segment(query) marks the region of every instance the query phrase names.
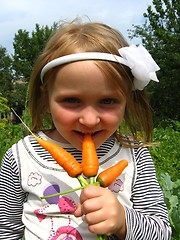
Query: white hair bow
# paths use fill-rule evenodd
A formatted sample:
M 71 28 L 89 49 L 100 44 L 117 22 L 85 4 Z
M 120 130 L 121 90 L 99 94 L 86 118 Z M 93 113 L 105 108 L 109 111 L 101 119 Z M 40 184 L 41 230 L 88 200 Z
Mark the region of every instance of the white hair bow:
M 130 68 L 132 73 L 134 77 L 134 84 L 135 90 L 143 90 L 145 86 L 147 86 L 150 81 L 151 80 L 155 80 L 153 81 L 159 82 L 159 81 L 156 75 L 156 71 L 160 69 L 147 50 L 141 45 L 138 46 L 132 45 L 128 47 L 119 48 L 119 52 L 122 57 L 127 60 L 127 61 L 126 65 Z

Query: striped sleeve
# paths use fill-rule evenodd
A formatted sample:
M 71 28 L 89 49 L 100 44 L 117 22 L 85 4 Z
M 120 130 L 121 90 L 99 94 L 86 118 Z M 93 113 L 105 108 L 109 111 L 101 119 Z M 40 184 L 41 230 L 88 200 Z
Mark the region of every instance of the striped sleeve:
M 131 209 L 125 207 L 126 215 L 127 231 L 126 240 L 135 239 L 142 240 L 146 239 L 151 240 L 155 240 L 157 239 L 162 240 L 166 240 L 170 239 L 171 235 L 171 228 L 169 222 L 167 209 L 164 200 L 163 194 L 160 187 L 156 177 L 156 173 L 154 165 L 148 149 L 144 148 L 134 149 L 135 158 L 136 156 L 137 172 L 137 176 L 133 186 L 132 187 L 132 196 L 133 208 Z
M 0 175 L 0 239 L 5 240 L 3 239 L 10 240 L 17 240 L 22 239 L 24 228 L 21 218 L 22 218 L 23 204 L 25 198 L 25 194 L 22 189 L 21 186 L 19 179 L 19 173 L 17 165 L 12 153 L 12 149 L 9 149 L 4 156 L 3 160 L 2 161 Z

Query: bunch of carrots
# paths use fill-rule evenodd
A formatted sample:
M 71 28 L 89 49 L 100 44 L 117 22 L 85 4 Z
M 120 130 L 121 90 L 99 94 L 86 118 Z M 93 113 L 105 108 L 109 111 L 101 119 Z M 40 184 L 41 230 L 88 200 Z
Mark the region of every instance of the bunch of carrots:
M 102 172 L 97 176 L 97 175 L 99 168 L 99 163 L 94 143 L 92 139 L 90 134 L 85 134 L 82 147 L 82 162 L 81 164 L 68 152 L 64 149 L 58 145 L 47 140 L 39 139 L 34 133 L 33 135 L 37 141 L 44 149 L 48 151 L 55 160 L 68 174 L 72 178 L 76 177 L 79 181 L 82 187 L 86 187 L 88 184 L 86 180 L 84 179 L 83 175 L 89 179 L 89 183 L 93 185 L 99 185 L 103 187 L 107 187 L 112 184 L 115 180 L 122 172 L 128 164 L 127 160 L 122 160 L 113 166 L 107 169 Z M 96 182 L 95 181 L 96 175 L 97 177 Z M 47 196 L 42 197 L 46 198 Z
M 99 163 L 94 143 L 92 139 L 90 134 L 85 134 L 83 141 L 82 148 L 82 162 L 81 164 L 68 152 L 64 149 L 58 145 L 47 140 L 44 140 L 38 137 L 33 133 L 16 113 L 14 110 L 13 110 L 16 115 L 30 132 L 36 140 L 43 148 L 49 152 L 54 159 L 68 174 L 72 178 L 76 177 L 82 187 L 74 189 L 68 191 L 41 197 L 41 199 L 51 198 L 52 197 L 65 194 L 79 190 L 84 188 L 90 184 L 91 185 L 97 185 L 105 188 L 112 184 L 115 180 L 122 172 L 126 168 L 128 164 L 127 160 L 122 160 L 113 166 L 107 169 L 102 172 L 97 176 L 99 168 Z M 102 235 L 98 235 L 98 240 L 103 240 L 106 238 Z M 89 184 L 88 183 L 83 176 L 83 175 L 89 179 Z M 94 180 L 97 175 L 96 181 Z

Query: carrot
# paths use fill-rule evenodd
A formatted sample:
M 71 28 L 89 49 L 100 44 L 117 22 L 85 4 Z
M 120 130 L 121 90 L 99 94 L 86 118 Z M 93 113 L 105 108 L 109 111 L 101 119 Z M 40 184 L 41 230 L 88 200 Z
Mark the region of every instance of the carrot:
M 51 142 L 47 140 L 44 140 L 36 136 L 23 121 L 16 113 L 13 109 L 12 109 L 15 114 L 21 121 L 33 136 L 36 140 L 44 149 L 48 151 L 57 163 L 67 172 L 70 177 L 78 177 L 82 172 L 82 167 L 80 163 L 68 152 L 64 149 L 56 144 Z M 83 181 L 82 177 L 79 177 L 81 182 L 82 179 Z
M 95 177 L 97 175 L 99 167 L 99 163 L 96 151 L 95 146 L 90 134 L 85 134 L 83 141 L 82 148 L 82 168 L 83 174 L 87 177 Z
M 124 160 L 121 160 L 121 161 L 100 173 L 98 176 L 96 181 L 98 181 L 102 187 L 107 187 L 112 184 L 115 180 L 122 172 L 128 165 L 128 161 Z
M 58 164 L 67 172 L 70 177 L 76 177 L 82 173 L 82 168 L 79 162 L 68 152 L 64 149 L 58 145 L 47 140 L 45 140 L 41 139 L 36 136 L 34 136 L 37 141 L 44 149 L 48 151 Z
M 95 182 L 95 176 L 97 175 L 99 168 L 99 163 L 95 147 L 94 143 L 90 134 L 85 134 L 83 141 L 82 148 L 82 161 L 81 166 L 82 164 L 82 170 L 84 175 L 89 178 L 89 182 L 90 184 L 94 184 Z M 107 238 L 103 235 L 97 235 L 98 240 L 104 240 Z

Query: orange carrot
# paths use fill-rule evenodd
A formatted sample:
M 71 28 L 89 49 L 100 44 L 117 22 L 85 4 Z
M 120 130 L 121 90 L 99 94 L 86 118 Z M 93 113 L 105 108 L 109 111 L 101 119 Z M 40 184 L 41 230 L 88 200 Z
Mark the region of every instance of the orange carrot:
M 40 145 L 51 154 L 51 155 L 60 166 L 67 172 L 70 177 L 78 177 L 79 182 L 80 180 L 81 185 L 83 185 L 83 180 L 85 185 L 88 183 L 80 176 L 82 172 L 82 167 L 80 163 L 68 152 L 64 149 L 58 145 L 47 140 L 44 140 L 36 136 L 30 129 L 17 114 L 14 110 L 15 109 L 12 109 L 15 114 L 29 131 Z
M 82 148 L 82 166 L 83 174 L 87 177 L 95 177 L 97 175 L 99 167 L 99 163 L 96 151 L 95 146 L 90 134 L 85 134 L 83 141 Z
M 107 187 L 112 184 L 115 180 L 122 172 L 128 165 L 128 161 L 124 160 L 121 160 L 121 161 L 100 173 L 98 176 L 96 181 L 98 181 L 102 187 Z
M 82 168 L 79 162 L 68 152 L 64 149 L 58 145 L 47 140 L 45 140 L 41 139 L 36 136 L 34 136 L 37 141 L 44 149 L 48 151 L 58 164 L 67 172 L 70 177 L 76 177 L 82 173 Z

